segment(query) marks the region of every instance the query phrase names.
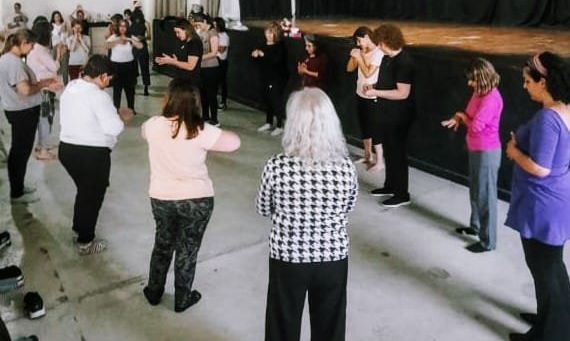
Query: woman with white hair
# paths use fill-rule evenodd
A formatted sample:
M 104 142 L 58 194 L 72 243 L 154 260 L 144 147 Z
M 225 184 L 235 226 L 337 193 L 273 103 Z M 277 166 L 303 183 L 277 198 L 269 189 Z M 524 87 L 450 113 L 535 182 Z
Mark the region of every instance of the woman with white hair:
M 256 204 L 258 213 L 271 218 L 273 225 L 270 237 L 269 279 L 266 315 L 266 340 L 298 340 L 300 336 L 301 320 L 305 297 L 307 293 L 311 318 L 311 340 L 345 340 L 347 266 L 348 254 L 347 216 L 355 206 L 358 189 L 357 174 L 348 154 L 340 123 L 332 102 L 322 90 L 315 88 L 306 88 L 292 94 L 287 104 L 287 116 L 282 143 L 284 152 L 270 157 L 264 168 Z

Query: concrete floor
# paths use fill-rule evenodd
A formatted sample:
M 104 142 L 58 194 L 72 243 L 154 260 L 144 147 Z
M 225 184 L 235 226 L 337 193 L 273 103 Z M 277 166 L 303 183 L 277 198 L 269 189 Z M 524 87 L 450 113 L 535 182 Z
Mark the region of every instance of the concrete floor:
M 139 126 L 148 116 L 158 114 L 166 78 L 153 76 L 154 95 L 147 97 L 137 96 L 137 108 L 142 114 L 126 129 L 112 155 L 111 183 L 98 222 L 97 235 L 109 241 L 110 249 L 99 256 L 78 257 L 72 244 L 71 219 L 75 188 L 59 162 L 40 163 L 32 159 L 27 179 L 36 184 L 41 201 L 27 206 L 9 206 L 5 165 L 0 165 L 1 210 L 14 218 L 2 217 L 5 227 L 13 223 L 23 238 L 12 248 L 24 247 L 22 266 L 26 279 L 25 289 L 3 298 L 3 317 L 13 337 L 35 334 L 42 340 L 263 340 L 268 266 L 268 237 L 270 222 L 255 213 L 254 200 L 262 167 L 267 158 L 280 150 L 280 140 L 257 132 L 255 128 L 264 122 L 262 113 L 234 103 L 220 117 L 223 128 L 236 131 L 242 137 L 242 149 L 233 155 L 210 155 L 209 167 L 216 189 L 216 206 L 200 252 L 195 286 L 204 296 L 198 305 L 181 314 L 173 312 L 173 281 L 171 272 L 163 302 L 154 308 L 148 305 L 141 292 L 146 279 L 154 235 L 154 226 L 147 193 L 149 175 L 146 144 L 139 136 Z M 468 223 L 469 209 L 467 188 L 413 169 L 411 173 L 412 205 L 396 209 L 384 209 L 366 192 L 382 182 L 382 174 L 369 174 L 359 168 L 361 179 L 360 194 L 356 210 L 350 217 L 350 256 L 347 322 L 347 340 L 481 340 L 505 340 L 510 331 L 525 331 L 528 327 L 516 317 L 519 311 L 532 311 L 534 307 L 531 277 L 526 268 L 518 235 L 501 224 L 499 231 L 499 247 L 495 252 L 476 255 L 463 249 L 472 240 L 454 235 L 453 230 Z M 30 322 L 22 313 L 21 300 L 23 292 L 37 289 L 44 298 L 48 311 L 42 319 Z M 509 204 L 500 202 L 499 219 L 503 222 Z M 305 314 L 302 340 L 308 340 L 309 328 Z

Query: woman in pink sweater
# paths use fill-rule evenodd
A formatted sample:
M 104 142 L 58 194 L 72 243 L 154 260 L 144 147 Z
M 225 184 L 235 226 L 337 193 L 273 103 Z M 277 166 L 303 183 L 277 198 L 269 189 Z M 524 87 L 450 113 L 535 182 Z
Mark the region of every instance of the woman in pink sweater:
M 441 122 L 444 127 L 456 130 L 462 124 L 466 126 L 467 130 L 466 140 L 469 153 L 470 192 L 471 210 L 470 226 L 466 228 L 457 228 L 456 233 L 479 236 L 479 242 L 467 246 L 467 250 L 477 253 L 494 250 L 496 246 L 497 216 L 497 177 L 501 159 L 501 143 L 499 137 L 499 126 L 503 105 L 502 97 L 497 87 L 501 79 L 490 62 L 482 58 L 477 58 L 471 64 L 466 74 L 469 87 L 473 88 L 473 94 L 464 112 L 457 112 L 451 119 Z

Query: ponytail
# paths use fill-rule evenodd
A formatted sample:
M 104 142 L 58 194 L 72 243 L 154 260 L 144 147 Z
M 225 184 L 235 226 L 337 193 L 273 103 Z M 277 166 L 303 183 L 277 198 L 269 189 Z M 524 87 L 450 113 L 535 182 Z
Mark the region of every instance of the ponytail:
M 14 46 L 18 46 L 25 42 L 35 42 L 35 34 L 31 30 L 27 29 L 20 29 L 13 33 L 12 33 L 7 37 L 4 48 L 2 51 L 2 55 L 10 51 Z
M 15 46 L 16 35 L 15 33 L 11 33 L 6 39 L 4 47 L 1 54 L 3 55 L 11 50 L 13 46 Z

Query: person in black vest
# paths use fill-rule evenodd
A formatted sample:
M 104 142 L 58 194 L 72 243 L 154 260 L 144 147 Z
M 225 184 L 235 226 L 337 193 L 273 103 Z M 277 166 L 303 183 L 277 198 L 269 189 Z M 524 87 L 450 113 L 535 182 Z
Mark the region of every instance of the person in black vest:
M 144 15 L 140 7 L 136 7 L 133 11 L 130 17 L 131 24 L 130 29 L 130 33 L 134 36 L 138 38 L 143 45 L 141 49 L 134 50 L 134 55 L 140 69 L 140 75 L 141 73 L 144 87 L 144 96 L 149 96 L 148 88 L 150 85 L 150 76 L 149 59 L 150 61 L 148 46 L 148 42 L 151 38 L 151 32 L 149 24 L 145 19 Z

